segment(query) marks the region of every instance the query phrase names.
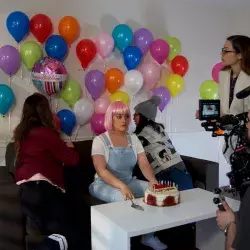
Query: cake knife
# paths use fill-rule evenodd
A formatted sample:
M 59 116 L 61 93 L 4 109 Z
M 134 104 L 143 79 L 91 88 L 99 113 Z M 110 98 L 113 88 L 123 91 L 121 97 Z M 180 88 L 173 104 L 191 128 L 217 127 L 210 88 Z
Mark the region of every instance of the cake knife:
M 131 207 L 141 211 L 144 211 L 144 208 L 142 206 L 135 204 L 133 200 L 131 199 L 130 198 L 131 204 L 132 202 Z

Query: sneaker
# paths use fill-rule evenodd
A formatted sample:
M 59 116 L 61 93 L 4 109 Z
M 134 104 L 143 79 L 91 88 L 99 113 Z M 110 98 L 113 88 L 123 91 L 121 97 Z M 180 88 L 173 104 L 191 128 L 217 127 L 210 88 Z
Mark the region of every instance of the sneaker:
M 167 245 L 166 245 L 160 241 L 158 237 L 153 237 L 155 236 L 149 237 L 147 236 L 149 235 L 143 235 L 141 238 L 141 244 L 142 244 L 146 246 L 150 247 L 155 250 L 163 250 L 167 249 Z

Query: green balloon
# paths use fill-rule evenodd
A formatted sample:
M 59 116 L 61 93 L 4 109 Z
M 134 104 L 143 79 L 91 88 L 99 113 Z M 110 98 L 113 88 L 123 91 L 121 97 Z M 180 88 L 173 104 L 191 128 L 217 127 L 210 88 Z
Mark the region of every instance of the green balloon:
M 61 99 L 62 99 L 72 108 L 75 104 L 81 97 L 81 87 L 79 83 L 71 79 L 69 79 L 66 83 L 60 94 Z
M 34 67 L 35 63 L 41 59 L 43 55 L 43 53 L 42 49 L 36 42 L 32 41 L 28 41 L 21 44 L 20 51 L 21 58 L 28 70 L 30 70 Z
M 168 58 L 169 61 L 173 60 L 176 56 L 180 54 L 181 50 L 181 44 L 178 38 L 174 37 L 167 37 L 165 40 L 168 44 L 170 46 L 170 50 Z
M 219 99 L 219 90 L 218 85 L 215 81 L 211 80 L 205 80 L 200 87 L 200 95 L 201 99 L 208 100 L 214 100 Z

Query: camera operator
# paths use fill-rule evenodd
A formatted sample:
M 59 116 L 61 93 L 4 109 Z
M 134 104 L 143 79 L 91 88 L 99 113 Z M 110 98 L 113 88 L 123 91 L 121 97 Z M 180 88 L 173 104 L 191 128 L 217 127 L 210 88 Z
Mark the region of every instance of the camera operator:
M 226 238 L 226 245 L 225 250 L 250 250 L 250 186 L 248 186 L 245 192 L 241 202 L 239 213 L 237 218 L 232 210 L 225 201 L 223 204 L 225 211 L 217 210 L 217 223 L 220 229 L 225 232 Z M 246 124 L 248 131 L 248 140 L 250 140 L 250 121 Z M 250 111 L 248 114 L 248 119 L 250 119 Z

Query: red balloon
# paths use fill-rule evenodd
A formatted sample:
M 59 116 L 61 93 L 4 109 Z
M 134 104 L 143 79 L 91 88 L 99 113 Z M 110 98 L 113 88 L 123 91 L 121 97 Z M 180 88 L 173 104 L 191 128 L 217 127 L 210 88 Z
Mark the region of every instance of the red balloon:
M 59 117 L 55 114 L 53 114 L 54 122 L 56 130 L 59 131 L 61 130 L 61 121 Z
M 177 74 L 183 77 L 187 72 L 189 67 L 189 64 L 187 59 L 183 56 L 176 56 L 171 62 L 171 67 L 174 74 Z
M 33 16 L 30 22 L 30 29 L 32 33 L 40 43 L 44 43 L 51 34 L 52 32 L 53 26 L 50 18 L 47 16 L 43 14 L 38 14 L 34 16 Z
M 92 61 L 95 57 L 97 53 L 97 49 L 95 44 L 92 40 L 88 39 L 83 39 L 77 44 L 76 51 L 77 56 L 81 63 L 83 69 L 86 69 L 88 66 Z

